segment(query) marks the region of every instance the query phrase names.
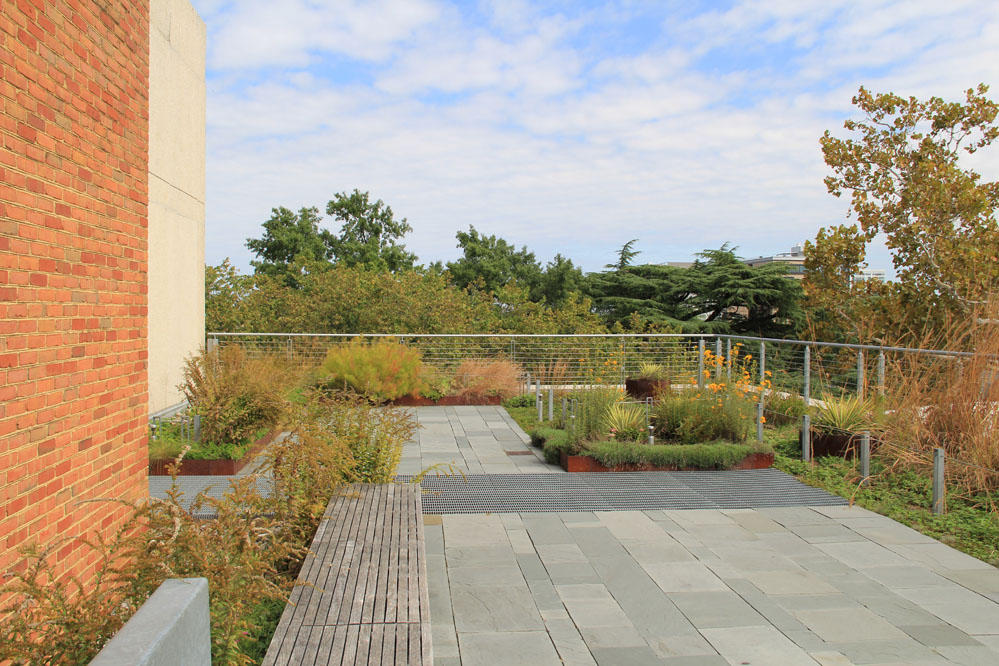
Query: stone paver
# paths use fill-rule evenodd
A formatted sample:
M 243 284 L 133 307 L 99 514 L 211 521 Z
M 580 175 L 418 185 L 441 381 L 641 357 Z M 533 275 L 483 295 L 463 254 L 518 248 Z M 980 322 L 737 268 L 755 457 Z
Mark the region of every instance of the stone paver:
M 849 505 L 760 509 L 551 512 L 424 516 L 435 658 L 440 666 L 484 664 L 559 664 L 583 666 L 640 664 L 704 666 L 742 664 L 847 666 L 858 665 L 999 664 L 999 571 L 883 516 Z M 405 449 L 400 474 L 415 474 L 435 463 L 451 463 L 467 474 L 560 473 L 559 467 L 546 465 L 505 411 L 497 407 L 428 407 L 413 410 L 422 428 Z
M 505 474 L 562 473 L 560 467 L 546 464 L 538 450 L 530 446 L 528 437 L 516 424 L 501 406 L 458 406 L 454 407 L 424 407 L 410 408 L 410 412 L 421 427 L 411 441 L 406 443 L 397 473 L 401 475 L 417 474 L 434 465 L 449 465 L 465 474 Z
M 979 561 L 947 552 L 943 544 L 924 542 L 893 522 L 854 506 L 785 509 L 448 515 L 426 517 L 431 607 L 437 664 L 700 664 L 764 664 L 826 666 L 909 664 L 999 664 L 999 571 Z M 939 545 L 910 552 L 890 546 Z M 730 539 L 717 538 L 714 527 Z

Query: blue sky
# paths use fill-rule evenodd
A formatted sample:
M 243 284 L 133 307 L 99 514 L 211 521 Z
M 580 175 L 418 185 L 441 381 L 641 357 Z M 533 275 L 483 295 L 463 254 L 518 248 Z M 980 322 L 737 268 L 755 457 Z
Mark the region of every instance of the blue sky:
M 405 244 L 425 262 L 458 256 L 454 233 L 470 226 L 532 249 L 543 262 L 559 253 L 597 271 L 625 241 L 638 237 L 641 261 L 689 260 L 693 253 L 729 242 L 747 257 L 783 252 L 825 226 L 844 222 L 848 203 L 826 193 L 819 137 L 826 128 L 840 135 L 857 88 L 956 99 L 977 83 L 999 84 L 999 2 L 948 0 L 782 0 L 727 2 L 644 1 L 535 3 L 510 0 L 454 3 L 431 0 L 310 1 L 306 0 L 192 0 L 208 27 L 208 123 L 206 260 L 213 265 L 228 257 L 245 269 L 251 257 L 244 240 L 257 236 L 272 207 L 324 206 L 334 193 L 357 188 L 385 201 L 415 228 Z M 999 158 L 994 151 L 973 163 L 989 180 L 999 178 Z M 868 260 L 872 268 L 891 268 L 884 247 L 873 247 Z

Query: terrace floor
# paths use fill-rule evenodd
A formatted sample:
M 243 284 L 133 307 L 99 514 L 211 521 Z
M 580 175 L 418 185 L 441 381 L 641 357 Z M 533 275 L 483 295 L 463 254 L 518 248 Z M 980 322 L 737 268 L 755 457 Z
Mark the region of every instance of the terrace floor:
M 795 666 L 999 664 L 999 570 L 878 514 L 836 503 L 833 497 L 805 487 L 774 469 L 734 473 L 683 473 L 688 491 L 703 474 L 724 481 L 675 506 L 697 506 L 704 497 L 720 509 L 589 510 L 505 513 L 454 513 L 424 515 L 434 656 L 437 666 L 572 665 Z M 423 428 L 405 448 L 399 475 L 411 475 L 437 463 L 453 463 L 467 475 L 467 493 L 511 500 L 513 475 L 552 474 L 533 478 L 545 492 L 554 493 L 571 480 L 561 469 L 544 463 L 506 412 L 498 407 L 423 407 L 413 410 Z M 640 476 L 605 474 L 600 493 L 621 497 L 647 482 Z M 435 479 L 424 484 L 424 512 L 443 502 L 431 503 Z M 783 503 L 754 493 L 753 487 L 777 488 Z M 207 477 L 181 477 L 186 491 L 205 484 Z M 667 499 L 687 490 L 655 490 Z M 225 478 L 213 477 L 217 489 L 226 487 Z M 737 482 L 728 483 L 726 474 L 739 474 Z M 161 481 L 150 482 L 154 496 Z
M 830 505 L 724 509 L 424 515 L 435 664 L 440 666 L 513 665 L 629 665 L 860 665 L 999 664 L 999 570 L 880 515 L 855 507 Z M 526 446 L 526 437 L 500 408 L 457 408 L 416 409 L 423 431 L 406 449 L 400 474 L 414 474 L 430 464 L 453 462 L 470 475 L 560 471 L 534 457 L 504 454 Z

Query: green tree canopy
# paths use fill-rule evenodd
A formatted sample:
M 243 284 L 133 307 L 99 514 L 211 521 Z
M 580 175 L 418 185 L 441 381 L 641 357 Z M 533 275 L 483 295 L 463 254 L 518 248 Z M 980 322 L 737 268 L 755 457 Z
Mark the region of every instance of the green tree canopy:
M 288 274 L 288 267 L 297 258 L 314 261 L 328 261 L 331 256 L 331 246 L 333 235 L 319 226 L 322 219 L 317 208 L 302 207 L 297 213 L 284 207 L 272 208 L 272 216 L 263 223 L 264 235 L 258 239 L 253 238 L 247 239 L 246 245 L 258 258 L 250 263 L 257 272 L 275 276 L 284 276 Z
M 776 263 L 751 268 L 737 257 L 732 249 L 724 246 L 717 250 L 705 250 L 691 267 L 684 268 L 653 264 L 627 265 L 620 269 L 589 275 L 589 290 L 597 310 L 609 320 L 633 328 L 638 322 L 643 326 L 665 326 L 688 332 L 731 333 L 780 337 L 794 332 L 801 321 L 800 301 L 801 285 L 786 276 L 786 268 Z
M 337 193 L 327 206 L 326 212 L 342 224 L 340 233 L 331 239 L 330 248 L 332 256 L 336 263 L 350 267 L 359 265 L 375 271 L 384 270 L 395 272 L 412 269 L 417 259 L 415 255 L 406 251 L 405 246 L 396 242 L 413 230 L 406 219 L 395 220 L 392 209 L 380 199 L 372 203 L 368 193 L 355 189 L 351 194 Z
M 495 293 L 512 281 L 530 290 L 538 287 L 541 281 L 542 269 L 534 254 L 524 246 L 519 250 L 513 245 L 495 235 L 487 236 L 470 226 L 468 231 L 457 231 L 458 246 L 463 252 L 462 257 L 445 265 L 454 284 L 460 287 L 478 287 L 488 292 Z
M 864 260 L 866 246 L 879 232 L 884 234 L 899 281 L 877 291 L 874 310 L 884 331 L 897 336 L 920 335 L 928 323 L 950 315 L 964 316 L 983 305 L 999 285 L 999 228 L 995 214 L 999 203 L 999 182 L 983 182 L 980 174 L 963 164 L 967 156 L 992 144 L 999 135 L 996 120 L 999 105 L 986 98 L 987 86 L 967 90 L 965 103 L 947 102 L 934 96 L 925 101 L 888 93 L 873 95 L 862 87 L 853 101 L 863 113 L 862 120 L 847 120 L 843 126 L 854 135 L 843 140 L 826 131 L 821 140 L 824 157 L 833 172 L 824 182 L 835 197 L 850 192 L 852 211 L 860 225 L 826 231 L 813 243 L 806 244 L 809 300 L 821 304 L 847 301 L 853 282 L 830 280 L 829 265 L 855 276 Z M 859 304 L 863 308 L 872 308 L 870 301 Z M 842 310 L 847 319 L 857 315 Z

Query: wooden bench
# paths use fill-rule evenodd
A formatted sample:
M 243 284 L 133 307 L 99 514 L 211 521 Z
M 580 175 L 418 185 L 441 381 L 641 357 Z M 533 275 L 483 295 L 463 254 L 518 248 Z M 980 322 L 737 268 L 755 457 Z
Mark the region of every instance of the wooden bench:
M 358 664 L 433 664 L 420 487 L 413 484 L 354 484 L 330 501 L 294 588 L 263 662 L 263 666 L 330 666 Z

